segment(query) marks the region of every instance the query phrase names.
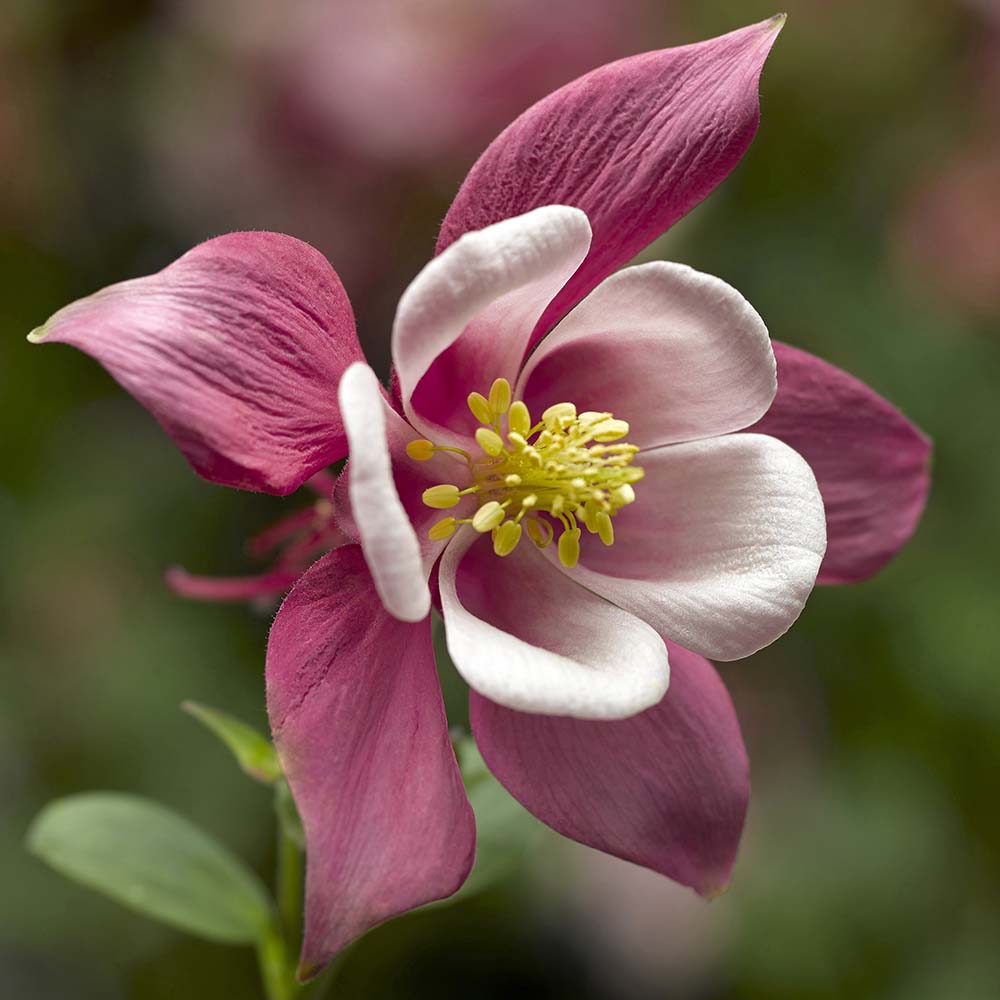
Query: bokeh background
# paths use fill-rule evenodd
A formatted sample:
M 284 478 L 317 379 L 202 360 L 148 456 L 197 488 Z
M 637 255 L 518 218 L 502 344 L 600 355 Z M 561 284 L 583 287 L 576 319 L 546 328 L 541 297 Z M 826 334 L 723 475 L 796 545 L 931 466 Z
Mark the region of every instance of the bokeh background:
M 480 149 L 512 116 L 552 88 L 611 58 L 715 35 L 776 12 L 758 0 L 339 0 L 4 0 L 0 6 L 0 893 L 0 993 L 6 1000 L 257 997 L 252 954 L 196 941 L 135 916 L 50 872 L 21 847 L 28 821 L 49 798 L 99 787 L 152 795 L 193 818 L 267 873 L 273 862 L 271 801 L 177 705 L 193 697 L 264 725 L 262 655 L 271 609 L 189 603 L 165 590 L 161 573 L 173 562 L 204 573 L 248 571 L 244 539 L 300 502 L 234 493 L 199 482 L 155 425 L 92 361 L 67 348 L 32 349 L 23 336 L 65 302 L 113 281 L 154 271 L 201 239 L 235 228 L 276 228 L 312 241 L 328 255 L 351 293 L 368 355 L 385 371 L 390 320 L 399 293 L 428 255 L 450 197 Z M 896 403 L 936 441 L 934 491 L 919 534 L 889 568 L 862 586 L 817 590 L 793 633 L 753 659 L 725 667 L 752 758 L 755 799 L 731 890 L 711 905 L 651 874 L 541 834 L 502 883 L 482 894 L 403 918 L 372 933 L 345 958 L 334 996 L 345 998 L 574 998 L 986 1000 L 1000 996 L 1000 599 L 997 506 L 1000 495 L 1000 4 L 993 0 L 786 0 L 789 20 L 763 74 L 761 132 L 743 163 L 716 193 L 649 251 L 720 275 L 748 295 L 776 337 L 807 348 L 856 374 Z

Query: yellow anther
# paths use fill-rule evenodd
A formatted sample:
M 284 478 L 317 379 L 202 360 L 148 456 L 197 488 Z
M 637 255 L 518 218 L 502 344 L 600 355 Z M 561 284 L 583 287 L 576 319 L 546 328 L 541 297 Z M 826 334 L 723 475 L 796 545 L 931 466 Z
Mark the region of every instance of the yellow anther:
M 633 485 L 643 479 L 643 468 L 631 465 L 638 448 L 618 440 L 628 433 L 629 424 L 604 411 L 578 411 L 573 403 L 561 402 L 545 409 L 540 423 L 534 424 L 525 402 L 511 399 L 511 383 L 500 377 L 491 384 L 488 397 L 474 392 L 467 397 L 470 410 L 480 423 L 474 435 L 479 450 L 474 455 L 453 446 L 438 446 L 424 439 L 408 443 L 407 452 L 415 460 L 426 460 L 441 452 L 451 452 L 463 459 L 469 473 L 464 488 L 446 483 L 424 491 L 424 503 L 435 508 L 455 507 L 465 495 L 475 494 L 477 510 L 469 518 L 444 518 L 431 528 L 428 536 L 437 541 L 449 538 L 461 524 L 471 524 L 479 533 L 491 533 L 495 552 L 506 556 L 515 548 L 525 530 L 535 545 L 543 548 L 553 541 L 559 529 L 558 554 L 562 564 L 571 568 L 579 562 L 583 527 L 610 546 L 614 541 L 613 519 L 620 509 L 637 499 Z
M 409 457 L 417 461 L 426 461 L 432 458 L 435 452 L 435 448 L 431 441 L 424 439 L 417 439 L 406 444 L 406 452 Z
M 553 530 L 550 523 L 537 517 L 528 517 L 525 522 L 528 534 L 533 542 L 540 548 L 544 548 L 550 543 L 553 536 Z
M 493 538 L 494 552 L 499 556 L 505 556 L 511 553 L 516 547 L 522 535 L 522 528 L 520 523 L 509 520 L 502 523 L 496 531 Z
M 481 394 L 477 392 L 471 392 L 467 399 L 468 407 L 476 419 L 482 424 L 489 425 L 493 423 L 494 418 L 494 414 L 488 400 Z
M 607 512 L 602 511 L 597 514 L 597 530 L 600 538 L 606 547 L 613 545 L 614 539 L 614 528 L 611 518 Z
M 460 499 L 460 492 L 457 486 L 449 484 L 442 484 L 426 489 L 423 493 L 422 498 L 425 505 L 435 509 L 444 509 L 456 506 Z
M 503 442 L 499 435 L 494 431 L 485 427 L 479 427 L 475 433 L 475 439 L 484 452 L 492 457 L 497 457 L 502 454 L 504 447 Z
M 511 403 L 511 386 L 507 379 L 503 378 L 497 378 L 493 383 L 490 390 L 488 402 L 490 407 L 494 414 L 498 415 L 507 413 Z
M 481 533 L 489 532 L 498 527 L 504 519 L 505 510 L 497 501 L 489 501 L 481 506 L 472 517 L 472 528 Z
M 531 427 L 531 422 L 529 410 L 523 401 L 518 400 L 511 404 L 508 415 L 508 425 L 509 431 L 519 434 L 523 437 L 527 435 Z
M 580 529 L 565 529 L 559 539 L 558 548 L 559 561 L 567 568 L 572 568 L 577 564 L 580 553 Z
M 576 418 L 577 413 L 575 404 L 564 402 L 552 405 L 545 410 L 542 415 L 542 420 L 548 430 L 553 433 L 564 429 L 570 425 Z
M 594 439 L 599 442 L 605 443 L 617 440 L 625 436 L 629 431 L 629 425 L 627 421 L 612 418 L 603 421 L 593 428 L 594 435 Z
M 446 517 L 433 525 L 429 530 L 427 534 L 429 539 L 437 541 L 446 539 L 455 533 L 458 523 L 454 517 Z
M 634 490 L 630 484 L 625 483 L 612 490 L 612 496 L 617 503 L 622 506 L 630 504 L 635 501 L 635 494 Z

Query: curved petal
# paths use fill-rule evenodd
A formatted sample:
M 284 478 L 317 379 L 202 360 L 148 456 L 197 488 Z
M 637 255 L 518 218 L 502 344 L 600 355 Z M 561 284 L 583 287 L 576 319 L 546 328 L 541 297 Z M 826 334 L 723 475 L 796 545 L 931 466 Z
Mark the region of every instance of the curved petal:
M 661 873 L 711 898 L 727 885 L 743 827 L 749 796 L 748 762 L 733 705 L 721 680 L 708 660 L 670 643 L 671 687 L 661 702 L 637 716 L 621 721 L 588 721 L 523 714 L 500 706 L 472 692 L 470 708 L 471 725 L 481 753 L 494 775 L 532 814 L 564 836 Z
M 515 395 L 525 400 L 531 413 L 540 413 L 554 402 L 573 401 L 580 410 L 610 411 L 630 424 L 628 441 L 642 448 L 724 434 L 746 427 L 764 414 L 776 394 L 775 363 L 767 329 L 758 314 L 740 293 L 721 280 L 680 264 L 654 262 L 625 269 L 602 282 L 545 338 L 527 362 Z
M 412 423 L 433 438 L 455 440 L 444 427 L 470 438 L 477 424 L 465 405 L 469 392 L 487 393 L 495 377 L 506 377 L 514 385 L 533 328 L 547 305 L 585 257 L 590 243 L 590 228 L 585 215 L 577 209 L 551 205 L 463 236 L 453 247 L 430 262 L 413 281 L 400 300 L 393 332 L 393 353 L 405 412 Z
M 448 649 L 457 669 L 474 690 L 503 705 L 523 711 L 590 719 L 621 719 L 658 703 L 667 689 L 669 672 L 666 648 L 660 636 L 638 619 L 583 589 L 552 568 L 527 541 L 503 559 L 495 555 L 489 540 L 468 528 L 447 547 L 441 561 L 439 582 Z
M 59 311 L 28 338 L 36 342 L 68 342 L 92 356 L 159 421 L 197 472 L 212 482 L 285 495 L 346 452 L 346 439 L 334 397 L 336 382 L 349 363 L 362 358 L 350 305 L 336 273 L 318 251 L 298 240 L 272 232 L 233 233 L 202 243 L 157 274 L 112 285 Z
M 556 91 L 525 112 L 490 145 L 471 170 L 447 214 L 437 243 L 440 252 L 463 234 L 544 204 L 570 204 L 586 211 L 595 236 L 588 258 L 547 310 L 535 329 L 536 340 L 599 282 L 631 258 L 708 195 L 732 170 L 751 142 L 759 121 L 758 81 L 762 66 L 785 18 L 779 16 L 702 43 L 642 54 L 603 66 Z
M 340 949 L 374 925 L 421 904 L 451 895 L 466 878 L 474 857 L 475 827 L 450 741 L 433 655 L 429 621 L 406 625 L 389 616 L 380 605 L 359 548 L 351 544 L 331 552 L 314 565 L 290 592 L 277 615 L 268 644 L 267 673 L 268 709 L 277 749 L 305 827 L 307 856 L 303 974 L 312 975 Z
M 647 476 L 635 486 L 636 500 L 615 517 L 615 545 L 606 548 L 592 537 L 585 540 L 577 567 L 563 571 L 583 585 L 651 624 L 660 633 L 701 654 L 725 661 L 744 657 L 777 639 L 797 618 L 813 586 L 825 546 L 824 510 L 813 474 L 804 459 L 778 440 L 762 435 L 740 434 L 665 447 L 638 455 Z
M 418 437 L 418 432 L 395 411 L 372 375 L 351 390 L 363 389 L 362 408 L 353 413 L 353 403 L 343 407 L 346 422 L 354 431 L 356 442 L 352 442 L 351 456 L 334 487 L 333 502 L 338 528 L 349 540 L 361 542 L 374 573 L 387 578 L 398 573 L 415 595 L 418 590 L 411 563 L 405 574 L 395 558 L 397 551 L 378 538 L 383 525 L 389 536 L 402 538 L 415 533 L 419 548 L 422 568 L 421 579 L 425 581 L 447 542 L 428 539 L 428 529 L 446 514 L 458 518 L 470 517 L 476 507 L 474 497 L 466 497 L 455 507 L 445 511 L 429 508 L 422 501 L 423 492 L 433 485 L 451 483 L 464 487 L 469 476 L 468 464 L 453 453 L 441 452 L 426 461 L 413 460 L 406 452 L 406 445 Z M 374 392 L 381 395 L 381 422 L 371 417 L 366 407 L 375 408 Z M 378 502 L 374 510 L 361 510 L 360 520 L 365 527 L 365 542 L 354 507 L 369 507 L 377 498 Z M 366 484 L 352 490 L 355 468 L 367 479 Z
M 382 389 L 373 371 L 364 363 L 355 363 L 346 370 L 339 385 L 338 398 L 350 445 L 351 465 L 348 489 L 353 519 L 363 551 L 381 601 L 390 614 L 403 621 L 416 622 L 424 618 L 430 611 L 430 594 L 423 568 L 419 542 L 395 487 L 386 433 L 387 412 L 394 421 L 402 422 L 383 397 Z
M 816 476 L 826 509 L 828 545 L 817 583 L 825 584 L 853 583 L 879 571 L 913 535 L 924 509 L 930 486 L 931 442 L 891 404 L 851 375 L 805 352 L 775 341 L 774 348 L 778 366 L 778 392 L 769 412 L 751 429 L 784 440 L 808 461 Z

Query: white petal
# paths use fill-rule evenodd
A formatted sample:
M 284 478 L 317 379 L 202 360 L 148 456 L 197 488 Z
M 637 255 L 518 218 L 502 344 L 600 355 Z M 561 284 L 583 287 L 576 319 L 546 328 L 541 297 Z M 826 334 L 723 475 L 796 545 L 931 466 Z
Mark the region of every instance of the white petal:
M 374 372 L 366 364 L 354 363 L 345 372 L 338 387 L 338 399 L 350 447 L 349 493 L 353 518 L 365 557 L 379 595 L 387 611 L 400 620 L 414 622 L 423 619 L 430 610 L 430 593 L 422 566 L 420 545 L 394 485 L 386 429 L 386 417 L 400 421 L 385 400 Z
M 467 528 L 447 547 L 441 560 L 440 591 L 449 652 L 458 670 L 474 690 L 502 706 L 532 713 L 590 719 L 617 719 L 629 717 L 659 702 L 667 689 L 669 673 L 667 649 L 659 635 L 641 620 L 583 589 L 555 570 L 525 538 L 513 553 L 501 559 L 493 553 L 490 539 Z
M 413 424 L 435 441 L 471 436 L 476 425 L 465 403 L 471 391 L 487 394 L 494 378 L 503 377 L 515 383 L 531 332 L 545 308 L 577 268 L 589 251 L 591 232 L 586 216 L 578 209 L 562 206 L 547 206 L 463 236 L 421 270 L 400 300 L 393 332 L 393 353 L 406 415 Z
M 631 424 L 628 440 L 642 448 L 714 436 L 745 428 L 765 414 L 776 393 L 775 362 L 768 332 L 761 318 L 741 294 L 721 280 L 680 264 L 654 262 L 624 269 L 603 282 L 548 335 L 526 364 L 517 390 L 533 414 L 558 401 L 573 401 L 580 410 L 610 411 Z
M 775 438 L 747 433 L 664 447 L 638 454 L 647 476 L 635 486 L 636 501 L 615 517 L 615 544 L 607 549 L 593 536 L 584 535 L 580 563 L 566 574 L 646 621 L 660 633 L 683 646 L 713 659 L 728 660 L 745 657 L 783 634 L 796 619 L 812 589 L 826 545 L 824 508 L 812 470 L 796 452 Z

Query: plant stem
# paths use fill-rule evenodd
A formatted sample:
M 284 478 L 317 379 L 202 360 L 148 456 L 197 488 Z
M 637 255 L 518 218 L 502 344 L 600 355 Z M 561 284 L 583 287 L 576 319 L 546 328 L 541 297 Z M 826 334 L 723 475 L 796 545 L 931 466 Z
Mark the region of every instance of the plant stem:
M 292 1000 L 298 990 L 294 977 L 294 971 L 288 960 L 288 954 L 280 930 L 275 923 L 257 945 L 258 962 L 265 994 L 268 1000 Z
M 318 1000 L 325 996 L 333 978 L 336 962 L 332 963 L 320 976 L 305 985 L 296 980 L 296 963 L 302 940 L 305 852 L 301 822 L 288 786 L 283 779 L 275 784 L 274 804 L 277 818 L 277 854 L 275 891 L 277 906 L 274 920 L 258 946 L 258 959 L 267 1000 Z
M 279 809 L 276 888 L 278 907 L 286 947 L 289 955 L 297 955 L 301 945 L 302 925 L 304 861 L 303 852 L 288 821 L 284 817 L 283 812 Z

